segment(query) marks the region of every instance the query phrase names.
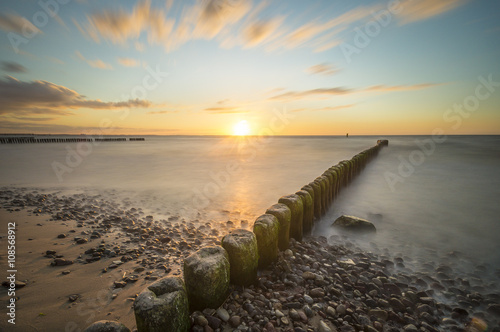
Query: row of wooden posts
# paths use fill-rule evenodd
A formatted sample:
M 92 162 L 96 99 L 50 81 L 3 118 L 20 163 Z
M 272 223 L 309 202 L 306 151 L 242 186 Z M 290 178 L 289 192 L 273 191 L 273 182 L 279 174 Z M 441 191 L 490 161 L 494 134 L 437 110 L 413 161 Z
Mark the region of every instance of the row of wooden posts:
M 224 236 L 220 246 L 204 247 L 187 257 L 184 262 L 184 277 L 169 277 L 161 279 L 150 285 L 137 297 L 134 303 L 135 318 L 138 332 L 165 331 L 175 331 L 184 332 L 189 330 L 191 325 L 190 312 L 207 308 L 216 309 L 223 304 L 229 293 L 229 284 L 248 286 L 257 280 L 257 270 L 265 268 L 277 260 L 279 250 L 287 250 L 291 237 L 300 242 L 304 234 L 311 231 L 314 223 L 327 213 L 329 206 L 337 196 L 341 188 L 349 183 L 384 146 L 388 145 L 388 140 L 379 140 L 376 145 L 355 155 L 352 159 L 342 161 L 326 170 L 323 174 L 293 194 L 282 197 L 254 222 L 253 231 L 238 229 Z
M 26 137 L 0 137 L 0 144 L 14 144 L 37 143 L 67 143 L 90 142 L 100 142 L 123 141 L 127 141 L 127 138 L 84 138 L 80 137 L 76 138 L 48 138 Z M 145 141 L 145 138 L 129 138 L 128 141 Z

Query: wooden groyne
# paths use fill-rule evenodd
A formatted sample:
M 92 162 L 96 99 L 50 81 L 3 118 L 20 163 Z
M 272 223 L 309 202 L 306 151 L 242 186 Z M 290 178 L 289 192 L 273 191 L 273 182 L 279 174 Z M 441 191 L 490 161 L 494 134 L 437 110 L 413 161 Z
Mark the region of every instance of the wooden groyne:
M 40 143 L 68 143 L 91 142 L 107 142 L 132 141 L 145 141 L 145 138 L 89 138 L 83 137 L 61 138 L 46 138 L 31 136 L 24 137 L 22 136 L 14 136 L 10 137 L 0 137 L 0 144 L 17 144 Z
M 257 281 L 257 268 L 265 268 L 277 260 L 279 251 L 288 249 L 289 239 L 293 238 L 298 241 L 302 241 L 303 234 L 310 232 L 314 224 L 326 214 L 331 204 L 338 195 L 341 188 L 348 185 L 377 154 L 381 148 L 388 145 L 388 140 L 379 140 L 376 145 L 357 154 L 349 160 L 345 160 L 329 168 L 321 175 L 295 193 L 281 197 L 277 204 L 272 205 L 265 213 L 256 219 L 252 231 L 237 229 L 222 238 L 221 245 L 202 248 L 185 259 L 184 264 L 184 278 L 176 277 L 163 278 L 148 286 L 134 301 L 134 310 L 138 332 L 159 331 L 188 331 L 190 327 L 189 312 L 194 310 L 215 309 L 222 305 L 229 294 L 229 284 L 247 286 Z M 169 318 L 177 317 L 176 321 Z

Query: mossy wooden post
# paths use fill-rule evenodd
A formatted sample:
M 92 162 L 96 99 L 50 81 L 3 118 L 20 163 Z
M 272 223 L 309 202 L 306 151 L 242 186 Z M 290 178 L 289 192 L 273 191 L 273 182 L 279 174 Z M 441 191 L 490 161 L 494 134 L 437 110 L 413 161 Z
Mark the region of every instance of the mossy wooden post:
M 322 208 L 321 203 L 322 199 L 321 198 L 321 189 L 320 185 L 316 182 L 312 182 L 308 184 L 314 191 L 314 215 L 316 220 L 318 220 L 322 217 L 321 212 Z
M 274 215 L 277 219 L 280 225 L 279 229 L 278 244 L 279 250 L 284 251 L 289 248 L 290 230 L 291 218 L 291 212 L 287 205 L 280 203 L 276 203 L 266 210 L 266 214 Z
M 338 195 L 339 191 L 339 173 L 337 168 L 335 167 L 331 167 L 330 170 L 333 176 L 333 195 L 334 195 L 333 199 L 335 200 Z
M 312 223 L 313 225 L 315 221 L 315 195 L 314 190 L 310 185 L 306 185 L 302 187 L 301 190 L 304 190 L 308 192 L 311 197 L 312 201 L 312 216 L 313 214 Z
M 254 233 L 244 229 L 237 229 L 223 237 L 221 244 L 228 254 L 230 266 L 230 280 L 233 285 L 248 286 L 252 284 L 256 281 L 258 264 L 258 254 L 257 241 Z
M 184 261 L 184 275 L 189 302 L 191 311 L 200 310 L 207 308 L 217 309 L 224 302 L 228 295 L 230 279 L 230 266 L 228 254 L 225 249 L 220 246 L 212 246 L 202 248 L 189 256 Z
M 327 186 L 324 177 L 319 177 L 315 179 L 315 183 L 316 182 L 320 185 L 321 189 L 321 206 L 322 204 L 321 216 L 325 215 L 329 205 L 327 201 Z
M 150 285 L 138 295 L 134 302 L 134 310 L 137 328 L 137 332 L 154 332 L 177 331 L 185 332 L 189 330 L 191 324 L 189 314 L 189 308 L 188 297 L 184 282 L 180 277 L 167 277 L 159 280 Z
M 309 193 L 305 190 L 301 190 L 295 193 L 301 197 L 303 205 L 303 222 L 302 229 L 303 233 L 308 233 L 312 230 L 314 214 L 313 207 L 313 202 L 312 198 Z
M 294 194 L 281 197 L 278 202 L 284 204 L 288 206 L 291 212 L 290 237 L 298 241 L 302 241 L 303 231 L 303 217 L 304 209 L 303 205 L 302 200 L 298 195 Z
M 333 200 L 333 176 L 330 171 L 331 170 L 327 170 L 321 175 L 327 178 L 327 188 L 328 186 L 327 192 L 327 196 L 328 206 L 330 206 Z
M 254 224 L 253 231 L 256 237 L 258 249 L 259 257 L 259 268 L 265 268 L 273 262 L 277 260 L 278 254 L 278 245 L 279 227 L 279 223 L 277 219 L 274 215 L 268 214 L 264 214 L 257 218 Z

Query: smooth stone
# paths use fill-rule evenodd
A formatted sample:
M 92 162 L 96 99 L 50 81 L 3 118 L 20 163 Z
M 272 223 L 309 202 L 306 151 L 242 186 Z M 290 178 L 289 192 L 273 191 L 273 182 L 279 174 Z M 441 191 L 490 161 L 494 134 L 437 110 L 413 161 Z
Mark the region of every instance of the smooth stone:
M 338 218 L 332 223 L 332 227 L 335 227 L 343 230 L 361 233 L 371 233 L 376 232 L 376 228 L 372 223 L 364 219 L 352 216 L 343 215 Z
M 92 324 L 83 331 L 84 332 L 130 332 L 130 329 L 129 329 L 124 325 L 118 322 L 114 321 L 101 320 L 96 322 Z
M 218 308 L 216 312 L 218 316 L 222 321 L 226 322 L 230 319 L 230 315 L 229 315 L 228 311 L 221 307 L 222 308 Z

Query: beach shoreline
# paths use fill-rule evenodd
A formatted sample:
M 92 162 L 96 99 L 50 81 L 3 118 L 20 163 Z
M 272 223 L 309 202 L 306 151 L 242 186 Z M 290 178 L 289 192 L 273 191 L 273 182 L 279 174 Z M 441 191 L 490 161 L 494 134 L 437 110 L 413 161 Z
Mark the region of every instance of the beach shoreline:
M 84 222 L 78 211 L 88 213 L 80 204 L 82 196 L 67 197 L 63 200 L 55 195 L 15 191 L 17 195 L 10 200 L 3 199 L 0 215 L 4 228 L 8 222 L 16 222 L 16 280 L 24 282 L 25 286 L 16 290 L 16 329 L 24 331 L 79 331 L 98 320 L 116 320 L 133 330 L 136 323 L 132 306 L 136 295 L 157 279 L 172 275 L 182 275 L 182 260 L 200 247 L 219 243 L 219 232 L 203 231 L 207 226 L 200 222 L 197 230 L 192 222 L 172 219 L 170 227 L 160 227 L 153 216 L 144 215 L 135 210 L 137 221 L 132 228 L 125 217 L 131 212 L 113 210 L 102 200 L 103 209 Z M 412 321 L 428 330 L 460 331 L 475 318 L 488 324 L 493 331 L 499 322 L 494 303 L 500 299 L 500 294 L 489 292 L 487 280 L 480 285 L 477 277 L 470 282 L 464 278 L 453 275 L 452 267 L 430 266 L 426 273 L 411 270 L 409 258 L 367 252 L 358 248 L 352 239 L 338 237 L 330 239 L 306 237 L 302 243 L 291 241 L 290 250 L 280 253 L 280 259 L 268 269 L 261 271 L 257 285 L 244 289 L 232 286 L 232 294 L 222 307 L 233 317 L 240 317 L 240 325 L 248 331 L 262 331 L 269 322 L 280 331 L 287 331 L 294 327 L 318 329 L 322 321 L 333 331 L 347 329 L 346 324 L 359 325 L 359 308 L 370 319 L 369 310 L 379 308 L 388 314 L 370 322 L 383 329 L 385 323 L 394 328 L 402 328 Z M 365 273 L 371 273 L 376 278 L 398 285 L 401 290 L 398 294 L 384 293 L 382 288 L 377 295 L 367 285 L 375 283 L 370 279 L 360 277 Z M 222 321 L 216 311 L 206 309 L 202 316 L 223 331 L 231 331 L 236 328 L 230 321 Z M 427 298 L 406 308 L 394 309 L 407 295 L 408 290 Z M 252 315 L 252 311 L 262 294 L 267 294 L 266 309 Z M 193 331 L 205 329 L 200 313 L 192 313 Z M 424 316 L 417 307 L 432 302 L 432 312 Z M 110 250 L 119 246 L 123 251 L 101 253 L 100 258 L 95 254 L 100 246 Z M 0 289 L 0 301 L 6 304 L 9 299 L 7 288 Z M 73 261 L 70 265 L 50 266 L 58 258 Z M 6 270 L 6 251 L 3 246 L 0 255 L 2 270 Z M 331 307 L 337 311 L 339 305 L 345 305 L 348 313 L 332 315 Z M 319 288 L 325 293 L 318 298 L 310 296 L 312 291 Z M 5 318 L 0 324 L 1 329 L 11 330 Z M 126 232 L 133 228 L 153 230 L 151 234 L 142 231 Z M 401 321 L 405 313 L 413 318 Z M 75 213 L 70 217 L 63 214 L 71 210 Z M 86 243 L 75 243 L 82 238 L 88 239 Z M 439 271 L 449 277 L 436 277 Z M 96 230 L 101 237 L 91 238 Z M 305 310 L 313 316 L 304 318 Z M 353 283 L 349 276 L 355 276 L 357 280 Z M 445 292 L 450 297 L 443 302 Z M 149 235 L 141 239 L 140 233 Z M 30 206 L 36 200 L 39 204 Z

